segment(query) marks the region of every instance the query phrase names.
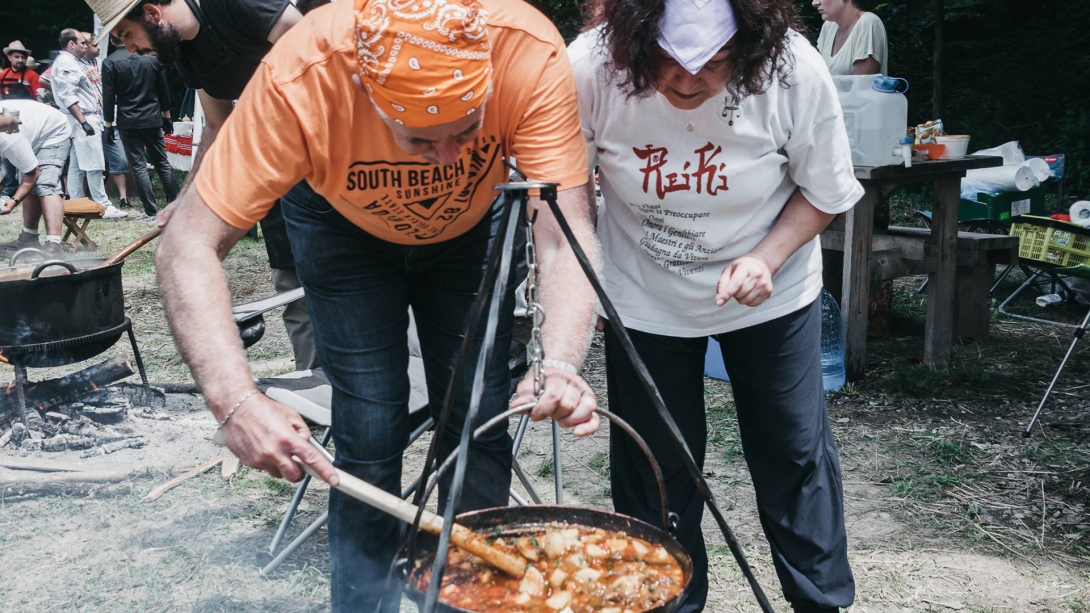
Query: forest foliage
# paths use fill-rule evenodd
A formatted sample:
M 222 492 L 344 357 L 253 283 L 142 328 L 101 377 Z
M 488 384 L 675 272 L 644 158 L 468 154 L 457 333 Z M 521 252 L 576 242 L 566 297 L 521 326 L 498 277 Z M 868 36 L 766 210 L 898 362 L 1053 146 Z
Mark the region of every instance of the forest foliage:
M 932 103 L 936 13 L 940 13 L 944 31 L 943 120 L 949 132 L 971 134 L 973 149 L 997 145 L 1010 140 L 1019 140 L 1027 154 L 1067 154 L 1065 191 L 1073 197 L 1090 197 L 1090 22 L 1090 3 L 1086 0 L 859 0 L 860 5 L 882 17 L 889 37 L 889 74 L 909 80 L 910 124 L 933 119 Z M 91 13 L 82 0 L 0 2 L 0 43 L 18 39 L 36 50 L 56 49 L 57 34 L 62 27 L 91 28 Z M 573 38 L 582 24 L 580 0 L 530 0 L 555 22 L 566 38 Z M 807 37 L 815 41 L 822 25 L 819 16 L 807 0 L 796 0 Z M 173 101 L 176 107 L 182 99 L 180 90 Z M 48 52 L 38 52 L 38 57 L 48 57 Z

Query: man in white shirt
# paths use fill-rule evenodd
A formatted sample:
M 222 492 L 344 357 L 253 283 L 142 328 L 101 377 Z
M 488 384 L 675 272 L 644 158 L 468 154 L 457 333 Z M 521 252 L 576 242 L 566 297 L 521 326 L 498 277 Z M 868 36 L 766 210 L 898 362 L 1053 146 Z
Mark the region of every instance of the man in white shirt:
M 9 214 L 18 204 L 23 203 L 23 229 L 17 239 L 0 245 L 0 250 L 15 251 L 23 248 L 40 246 L 38 226 L 44 213 L 46 224 L 46 237 L 45 250 L 50 253 L 58 252 L 62 249 L 61 235 L 64 211 L 61 182 L 61 174 L 71 146 L 71 130 L 67 119 L 61 112 L 43 103 L 30 100 L 9 100 L 0 102 L 0 157 L 10 162 L 20 174 L 19 184 L 14 196 L 0 196 L 0 214 Z
M 52 81 L 56 105 L 67 117 L 73 136 L 70 155 L 69 194 L 74 197 L 83 197 L 83 191 L 76 170 L 85 171 L 92 199 L 106 208 L 105 217 L 109 219 L 124 217 L 128 215 L 113 206 L 105 194 L 104 183 L 105 159 L 100 135 L 103 126 L 99 96 L 94 84 L 89 80 L 79 60 L 83 55 L 85 43 L 78 30 L 69 28 L 61 31 L 58 41 L 62 49 L 52 67 Z

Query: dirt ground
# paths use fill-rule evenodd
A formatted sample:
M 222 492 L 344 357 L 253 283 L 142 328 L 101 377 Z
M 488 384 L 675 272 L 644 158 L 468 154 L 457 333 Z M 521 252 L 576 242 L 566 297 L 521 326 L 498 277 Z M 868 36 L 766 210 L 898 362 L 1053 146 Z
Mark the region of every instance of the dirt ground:
M 891 337 L 870 343 L 867 380 L 828 397 L 842 462 L 850 554 L 858 588 L 854 612 L 949 611 L 1090 611 L 1090 520 L 1085 517 L 1090 479 L 1090 402 L 1081 383 L 1090 370 L 1085 348 L 1077 353 L 1032 439 L 1019 435 L 1066 347 L 1070 333 L 1054 328 L 994 319 L 991 340 L 956 347 L 954 365 L 937 373 L 916 363 L 922 340 L 922 307 L 910 280 L 899 285 Z M 191 479 L 152 503 L 140 500 L 156 486 L 221 452 L 211 441 L 213 422 L 198 396 L 170 394 L 166 408 L 148 417 L 132 417 L 129 424 L 152 443 L 85 462 L 131 471 L 132 493 L 117 496 L 0 497 L 0 611 L 328 611 L 329 565 L 325 530 L 319 531 L 277 571 L 263 577 L 259 562 L 294 491 L 291 485 L 249 470 L 225 481 L 217 469 Z M 706 475 L 759 580 L 778 611 L 786 611 L 755 510 L 752 489 L 741 453 L 729 384 L 708 379 L 706 389 L 710 434 Z M 126 300 L 152 381 L 181 382 L 190 380 L 170 341 L 153 277 L 152 247 L 131 256 L 125 267 Z M 564 503 L 609 508 L 607 427 L 596 435 L 578 440 L 563 434 Z M 759 610 L 711 518 L 706 515 L 704 528 L 713 562 L 709 612 Z M 261 243 L 245 241 L 226 260 L 236 303 L 272 293 Z M 533 424 L 517 457 L 547 501 L 552 499 L 551 434 L 547 424 Z M 272 314 L 265 338 L 247 352 L 259 377 L 290 370 L 290 350 L 278 317 Z M 108 254 L 150 228 L 129 220 L 92 224 L 92 233 Z M 292 538 L 324 511 L 326 488 L 316 484 L 309 490 L 287 537 Z M 605 405 L 603 361 L 597 345 L 588 359 L 585 374 Z M 0 458 L 64 460 L 75 453 L 28 455 L 9 446 L 0 448 Z M 406 483 L 420 467 L 426 437 L 406 454 Z M 15 236 L 17 219 L 0 217 L 0 242 Z M 31 370 L 33 380 L 74 369 Z M 120 343 L 104 357 L 130 351 Z M 11 379 L 11 369 L 0 369 L 0 383 Z

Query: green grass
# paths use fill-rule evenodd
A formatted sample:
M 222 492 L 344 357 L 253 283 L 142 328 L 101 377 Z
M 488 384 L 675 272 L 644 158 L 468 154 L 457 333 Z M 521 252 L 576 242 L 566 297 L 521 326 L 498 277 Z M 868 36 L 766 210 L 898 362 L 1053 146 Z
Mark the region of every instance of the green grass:
M 548 457 L 543 460 L 534 473 L 538 478 L 547 478 L 552 476 L 554 472 L 554 460 L 550 457 Z

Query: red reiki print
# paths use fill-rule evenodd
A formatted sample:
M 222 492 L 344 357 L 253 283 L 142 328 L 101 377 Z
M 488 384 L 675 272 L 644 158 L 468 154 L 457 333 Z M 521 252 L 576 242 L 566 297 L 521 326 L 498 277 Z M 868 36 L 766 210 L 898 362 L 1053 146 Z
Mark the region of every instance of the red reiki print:
M 698 156 L 695 171 L 689 172 L 693 162 L 687 161 L 682 165 L 682 172 L 669 172 L 664 174 L 663 168 L 667 163 L 668 149 L 664 147 L 655 147 L 650 144 L 641 149 L 633 146 L 633 151 L 638 158 L 646 161 L 646 165 L 639 170 L 644 174 L 643 191 L 648 194 L 652 176 L 654 176 L 656 194 L 661 201 L 667 193 L 679 191 L 690 191 L 694 189 L 698 193 L 706 193 L 712 196 L 729 189 L 727 175 L 721 173 L 725 169 L 726 163 L 715 163 L 714 158 L 722 152 L 722 148 L 710 142 L 692 152 Z

